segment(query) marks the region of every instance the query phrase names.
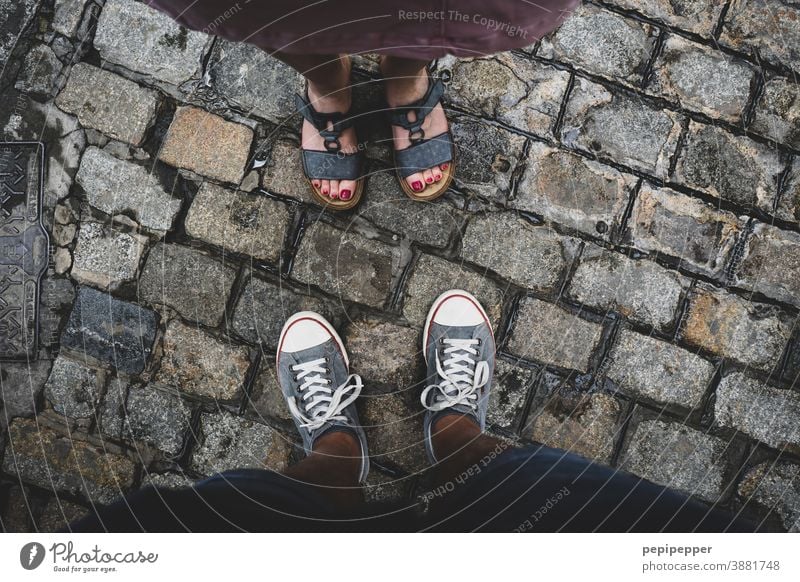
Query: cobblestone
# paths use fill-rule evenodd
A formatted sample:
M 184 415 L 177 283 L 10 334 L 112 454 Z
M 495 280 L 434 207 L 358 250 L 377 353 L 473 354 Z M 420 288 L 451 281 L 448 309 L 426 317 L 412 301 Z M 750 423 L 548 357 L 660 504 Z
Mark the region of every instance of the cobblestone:
M 263 357 L 259 371 L 255 377 L 247 403 L 247 415 L 262 423 L 266 422 L 270 419 L 276 419 L 287 422 L 292 422 L 292 417 L 285 399 L 278 383 L 273 359 L 271 352 L 268 357 Z M 351 362 L 351 370 L 357 371 Z
M 668 423 L 657 420 L 639 422 L 623 456 L 622 468 L 654 482 L 695 495 L 709 502 L 716 502 L 722 494 L 725 486 L 726 465 L 724 456 L 727 446 L 724 440 L 675 423 Z
M 592 353 L 599 344 L 602 333 L 602 326 L 579 318 L 557 306 L 534 298 L 526 297 L 520 303 L 517 318 L 512 329 L 508 349 L 515 355 L 543 363 L 584 372 L 588 370 Z
M 666 342 L 628 330 L 623 330 L 611 351 L 604 369 L 607 377 L 624 393 L 630 396 L 691 410 L 699 407 L 715 372 L 715 366 L 691 352 Z
M 529 61 L 510 53 L 501 53 L 490 58 L 459 59 L 449 56 L 439 60 L 438 67 L 450 70 L 451 76 L 445 96 L 452 105 L 480 115 L 497 119 L 512 126 L 538 135 L 549 136 L 558 113 L 568 81 L 569 74 L 542 63 Z
M 676 147 L 681 130 L 679 115 L 669 111 L 654 109 L 641 100 L 619 94 L 613 94 L 602 86 L 581 78 L 577 78 L 566 108 L 560 136 L 565 145 L 591 152 L 599 156 L 608 157 L 635 169 L 660 177 L 665 177 L 669 168 L 670 159 Z
M 240 395 L 250 363 L 249 350 L 242 346 L 223 343 L 200 329 L 191 327 L 176 320 L 169 323 L 163 338 L 163 354 L 158 371 L 154 377 L 155 381 L 193 395 L 223 401 L 232 401 Z
M 146 237 L 133 233 L 128 233 L 108 228 L 97 222 L 83 222 L 78 233 L 78 240 L 75 249 L 71 277 L 81 283 L 95 286 L 105 290 L 117 288 L 123 283 L 135 280 L 138 274 L 140 261 L 148 242 Z
M 154 91 L 139 87 L 136 83 L 107 71 L 85 63 L 77 63 L 72 69 L 67 84 L 56 98 L 55 103 L 60 109 L 77 116 L 82 125 L 99 130 L 111 138 L 137 146 L 142 143 L 155 117 L 159 102 L 158 94 Z
M 392 277 L 393 266 L 399 261 L 399 249 L 349 232 L 339 230 L 320 222 L 315 222 L 306 230 L 292 270 L 292 277 L 303 283 L 317 285 L 323 290 L 340 298 L 380 308 L 388 298 L 388 293 Z
M 517 362 L 508 362 L 504 360 L 496 360 L 495 369 L 487 413 L 487 425 L 500 428 L 509 431 L 514 431 L 522 416 L 529 394 L 533 389 L 538 377 L 538 370 L 527 367 Z
M 168 16 L 142 3 L 131 0 L 107 0 L 100 15 L 93 43 L 103 59 L 159 80 L 176 85 L 200 76 L 202 59 L 213 38 L 200 32 L 190 31 L 179 25 Z
M 526 169 L 514 196 L 509 202 L 510 207 L 542 215 L 545 219 L 568 226 L 591 236 L 609 240 L 613 234 L 618 233 L 631 189 L 636 181 L 633 177 L 579 156 L 553 148 L 542 143 L 532 143 L 529 149 Z
M 766 82 L 755 109 L 754 117 L 748 129 L 760 134 L 800 150 L 800 91 L 797 84 L 788 79 L 774 78 Z
M 3 533 L 24 533 L 33 531 L 30 502 L 31 500 L 30 489 L 26 487 L 22 487 L 15 485 L 9 488 L 6 500 L 6 507 L 2 517 L 2 529 Z
M 18 475 L 25 482 L 48 490 L 80 495 L 96 503 L 108 503 L 122 495 L 132 487 L 134 475 L 134 463 L 128 458 L 75 438 L 75 434 L 63 435 L 50 428 L 39 424 L 33 419 L 14 419 L 9 428 L 9 440 L 3 460 L 3 472 Z
M 146 472 L 143 478 L 143 486 L 149 486 L 160 487 L 170 489 L 176 489 L 190 486 L 194 482 L 189 476 L 184 473 L 173 472 L 159 473 Z
M 682 294 L 689 282 L 676 272 L 667 270 L 650 261 L 631 259 L 619 253 L 610 252 L 594 245 L 587 245 L 583 250 L 578 267 L 573 276 L 567 292 L 568 297 L 599 310 L 616 311 L 633 321 L 658 328 L 668 327 L 675 319 Z
M 118 377 L 111 379 L 107 388 L 106 393 L 98 409 L 97 418 L 97 429 L 99 433 L 116 440 L 122 440 L 124 436 L 126 414 L 124 409 L 128 391 L 128 382 Z
M 531 415 L 525 427 L 525 433 L 528 438 L 546 445 L 578 454 L 600 463 L 609 464 L 613 455 L 614 445 L 619 435 L 619 425 L 622 414 L 622 407 L 619 401 L 606 393 L 580 393 L 556 379 L 556 388 L 549 393 L 542 409 Z
M 758 380 L 737 372 L 724 377 L 717 389 L 714 411 L 715 421 L 718 426 L 736 429 L 772 447 L 783 450 L 787 449 L 796 453 L 800 450 L 800 397 L 793 391 L 773 388 Z
M 504 292 L 488 279 L 457 264 L 432 256 L 423 254 L 418 258 L 406 287 L 403 305 L 403 315 L 412 324 L 422 326 L 432 304 L 438 296 L 448 290 L 456 288 L 467 290 L 481 302 L 495 330 L 500 321 Z
M 392 464 L 409 473 L 415 474 L 425 470 L 429 465 L 425 455 L 422 437 L 422 416 L 419 410 L 409 407 L 400 394 L 390 394 L 371 397 L 359 401 L 359 416 L 370 446 L 370 457 L 381 464 Z
M 201 432 L 203 436 L 202 444 L 196 448 L 192 456 L 191 467 L 203 475 L 207 475 L 231 469 L 254 468 L 266 468 L 278 471 L 284 469 L 287 462 L 290 449 L 285 447 L 282 441 L 285 437 L 266 426 L 238 417 L 226 412 L 219 413 L 205 413 L 201 415 Z
M 132 439 L 144 441 L 172 456 L 176 456 L 181 452 L 186 434 L 190 429 L 191 409 L 187 403 L 177 396 L 148 386 L 131 389 L 128 394 L 126 405 L 126 417 L 128 433 Z
M 543 226 L 534 226 L 514 213 L 491 213 L 470 219 L 462 241 L 462 257 L 466 260 L 492 270 L 502 277 L 520 286 L 545 292 L 553 292 L 571 261 L 570 254 L 576 250 L 578 244 L 577 240 L 559 236 L 555 231 Z
M 130 374 L 138 374 L 143 370 L 151 353 L 156 331 L 157 317 L 155 313 L 141 306 L 114 298 L 108 294 L 88 287 L 80 287 L 75 304 L 61 338 L 61 345 L 110 365 L 123 372 Z
M 68 37 L 74 37 L 78 31 L 84 9 L 88 0 L 56 0 L 54 5 L 53 26 L 54 30 Z
M 243 110 L 248 116 L 254 115 L 276 122 L 280 122 L 289 115 L 294 114 L 294 93 L 304 94 L 304 78 L 287 65 L 255 46 L 247 43 L 233 43 L 219 38 L 214 48 L 208 67 L 212 88 Z
M 51 48 L 45 45 L 36 45 L 26 54 L 22 69 L 15 84 L 15 88 L 23 92 L 35 94 L 49 98 L 55 90 L 59 81 L 63 66 Z
M 648 86 L 648 90 L 657 95 L 679 103 L 682 107 L 734 123 L 739 121 L 749 98 L 751 84 L 756 70 L 744 61 L 671 34 L 665 42 L 663 50 L 655 66 L 653 79 Z
M 800 9 L 785 0 L 742 0 L 731 5 L 725 17 L 720 42 L 733 48 L 752 52 L 756 50 L 761 58 L 779 63 L 790 68 L 796 68 L 800 55 L 800 29 L 796 24 L 800 17 Z
M 158 158 L 171 166 L 187 169 L 202 175 L 225 182 L 237 184 L 242 180 L 249 155 L 254 133 L 249 127 L 226 120 L 197 107 L 187 106 L 178 109 L 168 130 Z
M 780 198 L 778 207 L 776 212 L 776 216 L 781 219 L 790 222 L 800 223 L 800 158 L 795 158 L 789 173 L 783 193 Z
M 666 23 L 706 37 L 711 36 L 721 13 L 725 0 L 656 0 L 614 0 L 614 4 L 624 8 L 632 9 L 644 15 Z
M 73 419 L 90 418 L 93 414 L 104 386 L 104 374 L 75 361 L 60 356 L 54 361 L 49 378 L 45 386 L 45 395 L 57 413 Z
M 779 362 L 792 330 L 789 318 L 774 306 L 750 302 L 733 295 L 719 291 L 707 285 L 699 285 L 692 294 L 683 336 L 691 344 L 766 372 L 772 372 Z
M 294 313 L 300 311 L 315 311 L 336 323 L 334 308 L 313 297 L 296 293 L 288 286 L 269 282 L 254 276 L 249 279 L 235 307 L 232 324 L 233 330 L 244 339 L 252 343 L 261 343 L 272 350 L 276 349 L 280 332 L 285 321 Z
M 4 66 L 7 62 L 12 51 L 15 47 L 19 39 L 19 33 L 25 29 L 32 20 L 35 13 L 40 3 L 40 0 L 21 0 L 14 2 L 10 2 L 5 5 L 3 13 L 4 19 L 0 27 L 0 64 Z
M 537 56 L 568 62 L 597 75 L 616 78 L 633 85 L 640 82 L 654 44 L 656 30 L 651 26 L 584 3 L 565 21 L 555 33 L 544 38 L 537 52 Z
M 754 467 L 747 472 L 738 488 L 739 495 L 745 499 L 755 501 L 775 513 L 780 517 L 785 528 L 790 532 L 800 532 L 800 468 L 797 464 L 782 462 L 777 463 L 765 462 Z
M 67 527 L 72 522 L 80 518 L 90 512 L 85 507 L 67 500 L 55 497 L 49 499 L 36 521 L 38 531 L 44 533 L 55 533 Z
M 211 183 L 204 183 L 199 190 L 190 207 L 185 222 L 186 233 L 191 236 L 219 246 L 231 251 L 251 256 L 256 259 L 275 263 L 279 261 L 284 240 L 291 225 L 291 213 L 287 205 L 262 195 L 231 191 Z
M 748 239 L 745 255 L 737 274 L 738 285 L 778 300 L 800 306 L 800 234 L 782 230 L 763 223 L 757 223 Z
M 313 196 L 308 182 L 305 178 L 300 159 L 298 144 L 288 139 L 278 139 L 267 148 L 263 153 L 265 161 L 264 171 L 261 180 L 262 187 L 270 192 L 289 196 L 307 203 L 319 204 Z
M 718 210 L 703 202 L 668 189 L 655 188 L 644 182 L 634 203 L 629 230 L 626 236 L 639 250 L 679 258 L 681 266 L 712 276 L 719 274 L 725 266 L 728 255 L 744 229 L 744 223 L 731 213 Z
M 150 252 L 139 282 L 139 297 L 149 303 L 168 306 L 176 310 L 189 320 L 194 321 L 210 326 L 215 326 L 221 321 L 236 273 L 235 269 L 208 256 L 195 249 L 174 244 L 157 243 Z
M 20 416 L 33 416 L 36 411 L 36 402 L 50 373 L 52 362 L 45 360 L 40 360 L 29 362 L 0 362 L 0 387 L 2 387 L 2 414 L 0 418 L 0 427 L 4 427 L 12 418 Z
M 130 214 L 143 226 L 163 235 L 167 231 L 171 229 L 173 221 L 182 203 L 165 191 L 156 177 L 145 168 L 117 158 L 95 147 L 89 147 L 84 154 L 75 179 L 85 190 L 89 203 L 94 207 L 108 214 Z M 136 184 L 137 188 L 129 188 L 128 184 Z
M 350 359 L 350 370 L 362 376 L 369 387 L 374 381 L 397 391 L 402 391 L 415 388 L 415 379 L 422 377 L 423 361 L 421 350 L 421 333 L 419 329 L 404 327 L 374 319 L 358 319 L 350 322 L 345 332 L 344 339 Z M 375 349 L 378 345 L 382 346 L 380 352 L 376 353 Z
M 777 178 L 784 168 L 777 151 L 747 138 L 735 136 L 713 126 L 708 126 L 691 122 L 686 144 L 680 156 L 676 170 L 676 177 L 681 183 L 714 196 L 749 208 L 755 206 L 770 213 L 777 193 Z

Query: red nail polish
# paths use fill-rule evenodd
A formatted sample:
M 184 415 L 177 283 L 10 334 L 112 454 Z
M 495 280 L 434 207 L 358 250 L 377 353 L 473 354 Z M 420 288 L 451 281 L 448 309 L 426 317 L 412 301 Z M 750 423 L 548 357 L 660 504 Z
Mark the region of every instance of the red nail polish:
M 443 164 L 440 165 L 440 166 L 442 170 L 447 170 L 449 166 L 448 162 Z
M 420 191 L 423 189 L 423 185 L 421 181 L 416 181 L 412 183 L 412 189 L 416 191 Z
M 340 191 L 339 195 L 340 199 L 345 201 L 350 199 L 351 198 L 351 194 L 350 190 L 346 189 L 341 191 Z
M 440 181 L 442 177 L 441 175 L 438 175 L 434 177 L 435 181 Z
M 427 179 L 426 177 L 426 182 L 429 183 L 433 183 L 433 181 L 434 181 L 432 177 L 428 177 Z
M 332 199 L 338 199 L 339 196 L 338 193 L 331 193 L 331 195 L 330 195 Z
M 328 190 L 323 188 L 322 191 L 323 194 L 328 194 Z

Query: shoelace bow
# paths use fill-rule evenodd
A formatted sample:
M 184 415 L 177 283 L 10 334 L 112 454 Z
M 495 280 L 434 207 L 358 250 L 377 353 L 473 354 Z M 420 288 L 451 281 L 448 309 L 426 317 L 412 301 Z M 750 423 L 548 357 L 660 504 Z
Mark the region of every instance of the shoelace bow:
M 362 381 L 360 376 L 356 374 L 349 375 L 345 382 L 336 388 L 332 390 L 325 358 L 320 358 L 315 360 L 292 366 L 292 370 L 297 373 L 296 377 L 297 381 L 304 380 L 299 389 L 303 406 L 305 412 L 301 411 L 296 398 L 288 400 L 290 411 L 303 424 L 299 426 L 313 430 L 319 428 L 327 422 L 335 420 L 344 421 L 349 419 L 341 412 L 357 399 L 362 389 Z
M 443 354 L 451 356 L 442 363 L 437 350 L 436 355 L 436 364 L 437 372 L 442 379 L 441 383 L 428 385 L 421 394 L 421 399 L 423 406 L 432 411 L 438 411 L 460 404 L 465 404 L 474 410 L 478 407 L 478 391 L 490 380 L 490 372 L 488 362 L 484 361 L 477 361 L 470 356 L 478 356 L 478 351 L 475 347 L 480 341 L 476 339 L 443 339 L 443 344 L 451 346 L 444 349 Z M 433 397 L 428 404 L 428 396 L 431 391 L 438 391 Z

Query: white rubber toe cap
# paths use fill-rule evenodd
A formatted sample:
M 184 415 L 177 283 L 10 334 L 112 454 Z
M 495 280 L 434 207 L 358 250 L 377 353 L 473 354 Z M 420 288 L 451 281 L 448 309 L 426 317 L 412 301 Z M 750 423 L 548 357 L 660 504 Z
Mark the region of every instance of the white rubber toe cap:
M 283 328 L 279 344 L 279 352 L 292 353 L 308 349 L 322 344 L 333 338 L 340 342 L 338 336 L 329 322 L 319 314 L 312 312 L 298 312 L 288 319 Z
M 475 326 L 486 322 L 486 317 L 478 301 L 470 294 L 464 291 L 453 290 L 440 297 L 431 311 L 431 321 L 439 325 L 452 327 L 459 326 Z

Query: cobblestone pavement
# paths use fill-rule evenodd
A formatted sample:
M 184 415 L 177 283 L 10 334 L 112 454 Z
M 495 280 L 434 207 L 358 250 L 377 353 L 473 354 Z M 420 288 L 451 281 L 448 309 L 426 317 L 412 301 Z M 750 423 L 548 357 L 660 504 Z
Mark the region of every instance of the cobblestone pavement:
M 273 351 L 282 320 L 297 309 L 317 309 L 338 326 L 367 387 L 360 410 L 375 455 L 368 497 L 415 499 L 426 483 L 421 431 L 419 334 L 428 305 L 444 289 L 463 286 L 481 298 L 498 329 L 500 355 L 489 417 L 492 432 L 516 442 L 556 445 L 763 520 L 774 530 L 800 529 L 800 89 L 800 6 L 788 0 L 617 0 L 587 2 L 559 30 L 533 47 L 484 59 L 441 59 L 436 68 L 447 82 L 446 103 L 459 151 L 453 190 L 436 204 L 412 203 L 400 190 L 390 169 L 389 131 L 378 114 L 362 118 L 358 135 L 368 139 L 369 174 L 365 202 L 353 212 L 333 215 L 313 204 L 296 156 L 299 122 L 291 101 L 303 80 L 254 48 L 184 29 L 134 0 L 0 0 L 0 123 L 5 141 L 40 140 L 46 144 L 43 221 L 51 239 L 51 260 L 41 286 L 38 357 L 29 362 L 1 363 L 2 526 L 8 530 L 53 530 L 89 507 L 150 483 L 175 487 L 220 470 L 241 467 L 281 468 L 301 457 L 273 374 Z M 369 55 L 356 58 L 355 101 L 362 111 L 381 107 L 376 61 Z

